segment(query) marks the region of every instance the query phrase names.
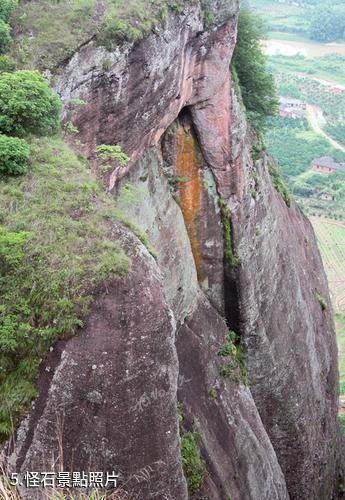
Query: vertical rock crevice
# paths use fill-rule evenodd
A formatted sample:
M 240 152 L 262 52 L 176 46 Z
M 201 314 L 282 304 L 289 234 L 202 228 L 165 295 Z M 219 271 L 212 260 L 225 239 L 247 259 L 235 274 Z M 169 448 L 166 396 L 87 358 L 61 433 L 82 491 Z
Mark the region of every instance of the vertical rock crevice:
M 189 108 L 184 108 L 175 121 L 166 131 L 162 140 L 162 148 L 164 171 L 169 180 L 170 188 L 172 195 L 180 207 L 190 243 L 199 285 L 215 308 L 223 315 L 224 311 L 223 247 L 223 230 L 221 222 L 216 183 L 212 172 L 203 156 L 194 126 Z
M 186 110 L 180 113 L 180 124 L 177 128 L 176 132 L 177 144 L 176 171 L 177 176 L 176 181 L 178 185 L 180 204 L 190 242 L 195 264 L 199 285 L 204 280 L 204 276 L 202 266 L 202 258 L 200 246 L 200 241 L 203 239 L 201 234 L 198 235 L 197 224 L 196 220 L 200 210 L 202 201 L 202 191 L 203 187 L 202 180 L 200 154 L 198 154 L 195 136 L 193 133 L 192 125 Z

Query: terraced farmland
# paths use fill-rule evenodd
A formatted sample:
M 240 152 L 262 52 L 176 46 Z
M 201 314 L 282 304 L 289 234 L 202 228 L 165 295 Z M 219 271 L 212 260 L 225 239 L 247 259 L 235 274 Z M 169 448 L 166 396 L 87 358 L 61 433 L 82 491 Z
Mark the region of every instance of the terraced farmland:
M 340 222 L 314 217 L 310 217 L 318 242 L 321 252 L 326 272 L 328 277 L 331 294 L 334 308 L 336 312 L 345 312 L 345 224 Z
M 339 363 L 339 373 L 340 391 L 341 396 L 342 394 L 342 399 L 344 399 L 345 391 L 345 314 L 338 313 L 335 315 L 337 334 L 338 351 Z
M 310 217 L 316 235 L 328 278 L 335 314 L 339 360 L 340 391 L 341 399 L 345 399 L 345 224 L 340 222 L 314 217 Z

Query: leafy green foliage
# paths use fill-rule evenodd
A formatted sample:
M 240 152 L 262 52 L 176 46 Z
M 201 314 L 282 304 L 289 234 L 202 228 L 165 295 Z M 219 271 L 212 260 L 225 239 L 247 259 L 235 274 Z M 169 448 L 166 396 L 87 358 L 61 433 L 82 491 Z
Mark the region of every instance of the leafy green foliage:
M 264 128 L 267 116 L 271 116 L 276 112 L 277 106 L 277 96 L 273 76 L 266 70 L 266 58 L 262 50 L 261 41 L 265 34 L 264 26 L 261 20 L 246 8 L 242 8 L 240 12 L 238 30 L 238 36 L 233 58 L 233 64 L 237 73 L 244 105 L 247 111 L 247 115 L 250 122 L 258 131 Z
M 185 477 L 186 477 L 189 495 L 194 495 L 199 491 L 204 481 L 206 472 L 205 465 L 200 455 L 199 447 L 200 439 L 200 435 L 196 432 L 184 432 L 181 436 L 181 449 L 182 463 Z
M 167 20 L 170 12 L 178 13 L 182 10 L 183 4 L 183 0 L 171 0 L 167 2 L 164 0 L 150 0 L 146 1 L 140 0 L 127 0 L 127 2 L 115 0 L 108 0 L 107 14 L 100 29 L 97 37 L 100 44 L 104 45 L 110 50 L 123 41 L 135 42 L 141 39 L 151 31 L 155 26 L 159 26 Z
M 342 39 L 345 37 L 345 7 L 343 3 L 337 2 L 328 3 L 326 2 L 316 6 L 312 13 L 310 22 L 309 33 L 310 38 L 316 40 L 323 42 L 330 42 Z
M 9 17 L 16 7 L 18 2 L 15 0 L 1 0 L 0 5 L 0 54 L 6 52 L 9 48 L 11 44 L 12 40 L 10 32 L 11 28 L 7 22 Z
M 129 261 L 117 242 L 107 238 L 114 217 L 113 201 L 105 195 L 91 175 L 88 167 L 58 138 L 31 139 L 31 167 L 29 175 L 9 178 L 0 183 L 0 211 L 1 215 L 0 246 L 0 440 L 9 435 L 28 409 L 31 399 L 36 395 L 35 384 L 38 368 L 48 349 L 56 340 L 70 336 L 83 324 L 83 319 L 87 313 L 93 291 L 112 279 L 124 276 L 129 268 Z
M 226 379 L 230 378 L 231 374 L 232 374 L 235 367 L 232 363 L 228 363 L 227 365 L 221 367 L 219 371 L 220 376 L 221 376 Z
M 77 134 L 79 133 L 79 129 L 72 123 L 74 122 L 69 121 L 65 123 L 64 128 L 65 132 L 68 134 Z
M 11 43 L 10 27 L 6 22 L 1 19 L 0 20 L 0 54 L 6 52 L 9 47 Z
M 92 38 L 98 29 L 98 25 L 94 16 L 96 4 L 95 0 L 61 0 L 57 1 L 47 0 L 32 0 L 28 2 L 20 2 L 17 8 L 11 17 L 11 24 L 16 32 L 16 36 L 11 48 L 11 54 L 20 68 L 54 69 L 63 61 L 72 56 L 78 47 Z
M 224 345 L 220 348 L 217 354 L 217 355 L 222 357 L 231 356 L 229 355 L 235 356 L 237 351 L 237 349 L 234 343 L 236 336 L 233 331 L 230 331 L 228 335 L 226 337 Z
M 211 386 L 213 387 L 210 387 L 208 391 L 208 396 L 211 398 L 209 399 L 216 400 L 218 398 L 218 394 L 217 389 L 215 386 Z
M 317 212 L 332 218 L 343 217 L 345 206 L 345 173 L 340 171 L 325 175 L 316 174 L 310 167 L 311 161 L 322 156 L 331 156 L 340 161 L 345 161 L 345 155 L 340 151 L 335 150 L 326 139 L 318 135 L 311 130 L 307 121 L 303 119 L 292 119 L 280 117 L 276 117 L 270 121 L 270 128 L 266 135 L 267 147 L 276 160 L 289 189 L 298 202 L 303 204 L 304 210 L 311 214 Z M 334 199 L 331 201 L 319 200 L 322 193 L 328 193 Z
M 225 341 L 218 351 L 217 356 L 225 358 L 231 356 L 235 360 L 235 364 L 231 362 L 221 368 L 219 372 L 221 376 L 225 378 L 229 378 L 235 369 L 237 364 L 240 370 L 241 374 L 242 381 L 247 384 L 247 378 L 246 355 L 242 345 L 239 337 L 233 330 L 229 330 L 229 332 L 225 339 Z
M 11 175 L 16 175 L 26 173 L 29 159 L 29 146 L 25 140 L 13 137 L 8 137 L 4 135 L 0 134 L 0 174 Z
M 1 0 L 0 7 L 0 19 L 2 19 L 6 21 L 10 18 L 9 17 L 16 8 L 18 4 L 18 0 Z
M 324 128 L 325 132 L 334 139 L 340 143 L 345 145 L 345 123 L 336 123 L 331 124 L 327 124 Z
M 31 133 L 38 135 L 47 135 L 56 131 L 58 127 L 59 123 L 60 102 L 58 97 L 52 93 L 46 80 L 36 71 L 23 70 L 12 73 L 0 73 L 0 107 L 1 111 L 0 120 L 0 132 L 12 135 L 22 136 L 26 134 Z
M 116 160 L 120 166 L 124 167 L 130 159 L 126 154 L 122 152 L 121 146 L 117 145 L 107 145 L 103 144 L 96 147 L 96 151 L 98 158 L 107 161 Z
M 6 55 L 0 55 L 0 73 L 5 72 L 13 72 L 16 68 L 16 64 L 14 60 L 10 57 Z

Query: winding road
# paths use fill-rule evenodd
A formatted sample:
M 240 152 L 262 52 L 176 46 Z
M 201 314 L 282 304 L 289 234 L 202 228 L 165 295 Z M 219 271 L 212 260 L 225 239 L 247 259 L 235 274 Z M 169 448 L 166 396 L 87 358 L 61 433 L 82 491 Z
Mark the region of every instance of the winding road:
M 340 150 L 345 153 L 345 147 L 333 139 L 327 134 L 323 131 L 319 124 L 318 118 L 319 108 L 313 105 L 309 104 L 308 103 L 306 107 L 307 113 L 307 118 L 313 130 L 318 134 L 322 136 L 327 139 L 330 144 L 335 148 Z

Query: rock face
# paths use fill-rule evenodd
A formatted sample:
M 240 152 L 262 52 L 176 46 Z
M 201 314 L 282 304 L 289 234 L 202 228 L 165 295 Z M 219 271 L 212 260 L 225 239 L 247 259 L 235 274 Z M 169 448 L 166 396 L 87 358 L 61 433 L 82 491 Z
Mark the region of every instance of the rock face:
M 272 185 L 267 169 L 270 159 L 263 155 L 253 166 L 250 158 L 242 154 L 241 161 L 246 178 L 243 191 L 239 196 L 242 201 L 235 207 L 232 213 L 234 250 L 240 257 L 242 264 L 229 280 L 231 286 L 239 291 L 239 310 L 238 327 L 247 346 L 250 387 L 261 417 L 275 449 L 284 473 L 291 498 L 301 499 L 310 498 L 317 499 L 330 498 L 334 487 L 334 472 L 337 450 L 337 411 L 338 389 L 337 349 L 335 340 L 333 317 L 327 282 L 311 224 L 294 203 L 288 208 L 282 197 Z M 318 294 L 325 298 L 328 306 L 323 310 L 318 299 Z M 253 199 L 253 189 L 257 193 Z
M 133 498 L 182 500 L 188 497 L 180 453 L 177 399 L 183 407 L 185 430 L 200 434 L 200 451 L 208 471 L 200 490 L 193 498 L 252 500 L 288 499 L 329 500 L 334 491 L 337 455 L 337 357 L 333 322 L 325 276 L 311 227 L 294 203 L 289 208 L 272 184 L 268 171 L 269 158 L 264 154 L 254 163 L 250 155 L 252 138 L 231 85 L 229 66 L 236 39 L 237 1 L 213 1 L 215 25 L 207 31 L 203 27 L 200 2 L 186 2 L 185 10 L 137 45 L 125 44 L 112 53 L 88 43 L 72 58 L 55 84 L 66 105 L 65 116 L 79 126 L 81 143 L 97 170 L 98 163 L 94 153 L 96 144 L 120 144 L 131 159 L 126 168 L 116 167 L 104 177 L 116 205 L 144 230 L 158 253 L 157 262 L 128 230 L 114 222 L 113 237 L 121 242 L 133 262 L 128 278 L 112 284 L 97 297 L 85 328 L 73 339 L 57 345 L 44 364 L 39 382 L 40 394 L 30 414 L 17 433 L 15 451 L 8 447 L 9 463 L 15 471 L 43 470 L 58 458 L 66 470 L 94 470 L 119 472 L 121 489 Z M 218 354 L 226 342 L 229 327 L 236 332 L 247 352 L 248 386 L 237 362 L 235 344 L 225 357 Z M 225 248 L 239 258 L 233 266 L 224 257 L 225 231 L 231 224 L 232 248 Z M 72 112 L 68 103 L 74 98 L 82 98 L 87 104 Z M 328 308 L 322 311 L 316 294 L 327 300 Z
M 12 458 L 14 469 L 18 471 L 50 471 L 54 470 L 114 472 L 119 475 L 118 484 L 131 491 L 131 498 L 187 498 L 186 485 L 180 461 L 178 424 L 176 417 L 176 395 L 178 375 L 178 364 L 174 342 L 175 324 L 164 295 L 160 272 L 154 260 L 136 238 L 114 225 L 112 235 L 126 250 L 132 261 L 131 271 L 125 279 L 111 284 L 108 290 L 95 301 L 92 312 L 83 331 L 71 340 L 57 345 L 46 361 L 39 382 L 40 394 L 30 415 L 18 433 L 16 452 Z M 27 498 L 40 498 L 40 494 L 29 488 L 24 494 Z

